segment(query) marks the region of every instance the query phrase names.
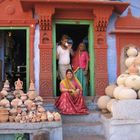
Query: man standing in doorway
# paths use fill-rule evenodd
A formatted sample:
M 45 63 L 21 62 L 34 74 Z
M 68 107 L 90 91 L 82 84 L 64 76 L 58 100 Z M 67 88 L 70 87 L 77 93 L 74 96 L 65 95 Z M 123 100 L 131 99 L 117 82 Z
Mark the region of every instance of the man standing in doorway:
M 57 51 L 56 56 L 58 60 L 58 72 L 61 80 L 65 78 L 66 71 L 67 69 L 71 69 L 70 60 L 70 55 L 73 55 L 72 45 L 67 43 L 69 42 L 68 41 L 69 37 L 67 35 L 63 35 L 61 39 L 60 45 L 57 47 Z

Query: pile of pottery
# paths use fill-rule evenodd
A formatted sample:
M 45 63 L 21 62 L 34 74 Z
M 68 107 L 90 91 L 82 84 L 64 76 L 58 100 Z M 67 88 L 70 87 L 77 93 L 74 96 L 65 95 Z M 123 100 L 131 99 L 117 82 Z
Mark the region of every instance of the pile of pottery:
M 23 82 L 18 79 L 15 83 L 15 89 L 14 91 L 10 91 L 9 81 L 7 80 L 5 81 L 4 86 L 1 92 L 0 93 L 2 99 L 0 101 L 0 122 L 17 122 L 21 123 L 32 122 L 51 121 L 60 121 L 61 119 L 61 115 L 57 112 L 52 112 L 52 113 L 48 111 L 46 112 L 45 108 L 43 106 L 43 101 L 42 97 L 38 96 L 35 89 L 34 84 L 31 80 L 30 87 L 27 93 L 24 93 L 22 89 L 23 87 Z
M 126 50 L 126 54 L 124 55 L 128 56 L 125 58 L 125 65 L 126 69 L 125 72 L 118 76 L 117 81 L 116 79 L 116 84 L 112 84 L 106 87 L 105 92 L 106 95 L 100 97 L 97 102 L 98 106 L 102 111 L 103 112 L 108 112 L 106 111 L 112 112 L 112 104 L 116 103 L 119 100 L 139 99 L 140 99 L 140 52 L 135 46 L 131 44 L 131 46 Z

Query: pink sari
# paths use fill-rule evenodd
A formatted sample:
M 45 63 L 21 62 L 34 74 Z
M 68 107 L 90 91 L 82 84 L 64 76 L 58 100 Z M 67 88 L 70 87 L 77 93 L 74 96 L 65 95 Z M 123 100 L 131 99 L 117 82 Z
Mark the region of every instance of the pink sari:
M 60 111 L 60 113 L 65 114 L 87 114 L 89 113 L 84 101 L 84 99 L 82 95 L 82 89 L 81 85 L 77 79 L 78 78 L 74 78 L 73 81 L 70 81 L 66 79 L 62 80 L 60 84 L 60 89 L 64 88 L 69 89 L 74 89 L 72 90 L 80 89 L 80 93 L 77 94 L 73 93 L 73 94 L 69 92 L 62 92 L 60 97 L 57 100 L 55 104 L 56 106 Z

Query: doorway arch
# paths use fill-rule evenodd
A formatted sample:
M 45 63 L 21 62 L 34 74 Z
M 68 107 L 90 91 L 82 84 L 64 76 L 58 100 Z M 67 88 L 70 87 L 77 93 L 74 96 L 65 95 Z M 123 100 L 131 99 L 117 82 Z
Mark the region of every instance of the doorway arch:
M 93 27 L 93 21 L 85 20 L 54 20 L 53 23 L 53 36 L 52 34 L 53 40 L 53 58 L 52 56 L 53 62 L 53 86 L 54 96 L 57 96 L 57 75 L 56 68 L 57 70 L 56 61 L 56 47 L 57 43 L 56 45 L 57 37 L 56 39 L 57 33 L 56 34 L 57 25 L 65 25 L 65 27 L 72 26 L 83 26 L 83 27 L 87 26 L 88 28 L 87 27 L 88 31 L 87 33 L 88 41 L 88 49 L 90 57 L 89 66 L 90 73 L 89 92 L 89 96 L 94 96 L 95 92 L 94 94 L 94 51 L 93 47 L 94 41 L 94 37 L 93 32 L 94 34 Z

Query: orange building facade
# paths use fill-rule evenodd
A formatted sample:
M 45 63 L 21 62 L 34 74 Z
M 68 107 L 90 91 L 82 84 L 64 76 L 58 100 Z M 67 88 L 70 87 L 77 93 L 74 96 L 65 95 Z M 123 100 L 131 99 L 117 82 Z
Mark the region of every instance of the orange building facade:
M 54 39 L 55 34 L 53 34 L 53 23 L 57 20 L 61 20 L 74 21 L 76 25 L 79 25 L 80 21 L 84 20 L 89 21 L 93 23 L 91 29 L 93 33 L 92 40 L 92 49 L 94 52 L 94 58 L 95 59 L 91 58 L 92 64 L 90 70 L 94 69 L 92 76 L 94 76 L 92 84 L 94 88 L 94 93 L 96 94 L 91 93 L 90 95 L 103 95 L 105 87 L 108 85 L 108 81 L 107 58 L 107 47 L 108 49 L 106 38 L 106 34 L 107 34 L 106 30 L 109 20 L 109 19 L 113 12 L 120 14 L 127 8 L 128 4 L 124 2 L 110 1 L 81 0 L 41 0 L 43 1 L 37 0 L 0 0 L 0 27 L 3 28 L 10 27 L 8 28 L 21 27 L 25 27 L 29 29 L 29 73 L 29 80 L 35 80 L 34 63 L 34 53 L 35 29 L 36 25 L 39 25 L 39 33 L 40 35 L 38 48 L 39 48 L 40 63 L 39 72 L 39 93 L 43 98 L 48 100 L 52 100 L 54 96 L 54 91 L 53 64 L 54 59 L 53 58 L 53 50 L 55 46 Z M 121 33 L 126 31 L 120 31 L 120 27 L 124 28 L 122 25 L 125 23 L 120 19 L 117 24 L 115 32 L 113 32 L 117 34 L 117 43 L 118 61 L 120 61 L 119 58 L 120 53 L 119 48 L 120 44 L 122 43 L 119 38 L 124 36 L 125 34 Z M 135 36 L 139 35 L 135 31 Z M 129 34 L 128 37 L 129 40 Z

